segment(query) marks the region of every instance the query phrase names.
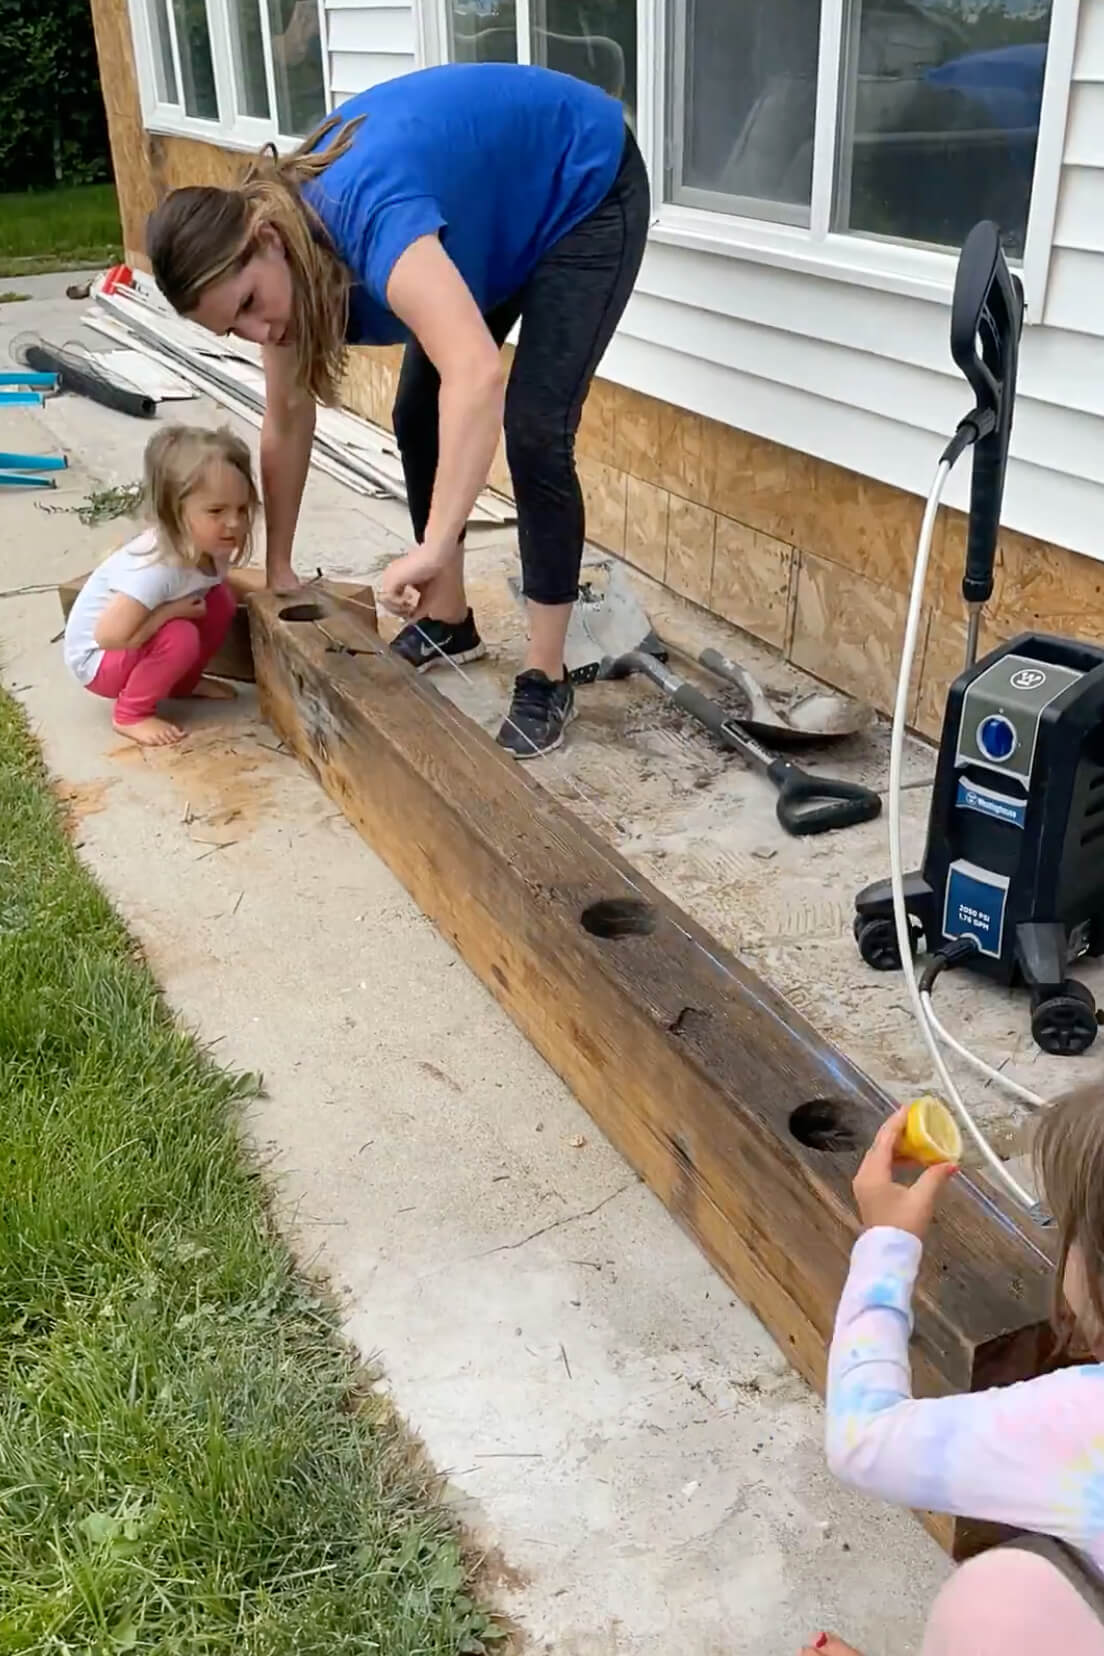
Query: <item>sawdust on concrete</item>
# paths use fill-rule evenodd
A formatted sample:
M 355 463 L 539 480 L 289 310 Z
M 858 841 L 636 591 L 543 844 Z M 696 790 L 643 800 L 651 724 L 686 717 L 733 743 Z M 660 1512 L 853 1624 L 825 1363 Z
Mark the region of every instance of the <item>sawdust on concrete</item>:
M 103 811 L 107 807 L 109 790 L 116 784 L 116 778 L 106 777 L 89 782 L 79 783 L 67 782 L 60 778 L 54 780 L 53 791 L 64 812 L 71 831 L 86 817 Z
M 211 723 L 194 707 L 176 715 L 189 738 L 177 747 L 139 748 L 130 742 L 111 749 L 108 757 L 122 766 L 141 766 L 165 779 L 181 799 L 182 819 L 188 828 L 190 841 L 198 846 L 241 841 L 248 836 L 273 803 L 274 786 L 279 774 L 263 746 L 266 732 L 241 723 L 230 735 Z

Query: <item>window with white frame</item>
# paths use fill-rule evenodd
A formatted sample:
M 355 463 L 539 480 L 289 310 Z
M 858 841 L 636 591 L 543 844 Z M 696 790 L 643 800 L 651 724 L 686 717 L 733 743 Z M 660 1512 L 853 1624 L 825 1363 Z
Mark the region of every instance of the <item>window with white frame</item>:
M 326 117 L 327 104 L 319 0 L 144 0 L 155 116 L 160 124 L 177 125 L 186 131 L 201 122 L 215 129 L 211 136 L 257 142 L 275 136 L 295 139 L 306 135 Z
M 820 0 L 668 0 L 665 195 L 676 204 L 751 218 L 927 246 L 956 248 L 979 218 L 990 217 L 1002 226 L 1009 255 L 1023 255 L 1034 169 L 1052 8 L 1049 0 L 843 0 L 842 7 Z
M 580 78 L 599 86 L 623 102 L 630 122 L 635 122 L 637 98 L 637 0 L 446 0 L 449 58 L 454 61 L 533 62 Z

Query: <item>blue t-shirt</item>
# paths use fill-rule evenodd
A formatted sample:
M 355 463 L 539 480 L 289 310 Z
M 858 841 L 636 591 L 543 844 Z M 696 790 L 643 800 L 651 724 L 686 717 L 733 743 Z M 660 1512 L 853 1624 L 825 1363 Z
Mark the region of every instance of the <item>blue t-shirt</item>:
M 386 287 L 397 259 L 419 237 L 437 233 L 484 313 L 518 292 L 547 250 L 598 206 L 615 179 L 623 153 L 626 128 L 621 104 L 600 90 L 577 79 L 539 67 L 489 63 L 440 66 L 393 79 L 354 96 L 335 112 L 342 123 L 365 117 L 349 151 L 303 191 L 324 224 L 339 256 L 353 274 L 348 333 L 349 343 L 384 344 L 405 340 L 408 332 L 386 304 Z

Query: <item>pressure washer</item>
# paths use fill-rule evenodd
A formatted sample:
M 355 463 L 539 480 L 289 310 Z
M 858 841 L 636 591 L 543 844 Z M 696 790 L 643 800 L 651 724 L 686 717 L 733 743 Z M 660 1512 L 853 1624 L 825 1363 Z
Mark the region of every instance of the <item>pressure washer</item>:
M 1074 961 L 1104 953 L 1104 649 L 1029 631 L 976 658 L 982 609 L 992 595 L 1023 318 L 1023 289 L 1004 258 L 998 226 L 986 220 L 972 229 L 959 258 L 951 312 L 951 353 L 976 398 L 941 457 L 922 523 L 905 629 L 892 732 L 889 792 L 890 877 L 867 887 L 856 898 L 854 928 L 862 958 L 877 970 L 904 969 L 915 1014 L 947 1096 L 1000 1182 L 1029 1208 L 1034 1199 L 1013 1180 L 971 1120 L 948 1072 L 941 1045 L 1034 1106 L 1044 1102 L 952 1039 L 931 1007 L 934 982 L 946 969 L 963 967 L 1004 985 L 1024 984 L 1030 993 L 1032 1037 L 1043 1051 L 1059 1055 L 1083 1054 L 1095 1039 L 1099 1019 L 1092 992 L 1069 974 Z M 962 593 L 969 615 L 965 667 L 948 691 L 922 867 L 905 874 L 901 850 L 901 774 L 912 674 L 932 542 L 946 480 L 956 462 L 972 447 L 972 477 Z M 928 958 L 919 982 L 913 959 L 922 952 Z

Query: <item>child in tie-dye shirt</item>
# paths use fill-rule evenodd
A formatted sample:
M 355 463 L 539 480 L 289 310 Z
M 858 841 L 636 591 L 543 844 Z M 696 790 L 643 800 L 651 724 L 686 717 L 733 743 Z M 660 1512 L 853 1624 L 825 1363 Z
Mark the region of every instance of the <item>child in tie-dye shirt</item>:
M 1104 1656 L 1104 1092 L 1072 1094 L 1049 1108 L 1035 1135 L 1035 1157 L 1042 1190 L 1059 1232 L 1061 1298 L 1088 1348 L 1103 1360 L 1058 1371 L 1035 1380 L 979 1393 L 928 1400 L 912 1399 L 908 1348 L 912 1294 L 926 1232 L 940 1193 L 955 1168 L 933 1167 L 908 1188 L 893 1181 L 893 1164 L 908 1111 L 902 1110 L 881 1128 L 855 1179 L 854 1189 L 865 1231 L 855 1245 L 829 1356 L 826 1454 L 836 1476 L 864 1492 L 907 1506 L 1001 1523 L 1025 1534 L 961 1567 L 936 1600 L 925 1632 L 924 1656 Z M 859 1656 L 852 1647 L 824 1632 L 806 1646 L 802 1656 Z

